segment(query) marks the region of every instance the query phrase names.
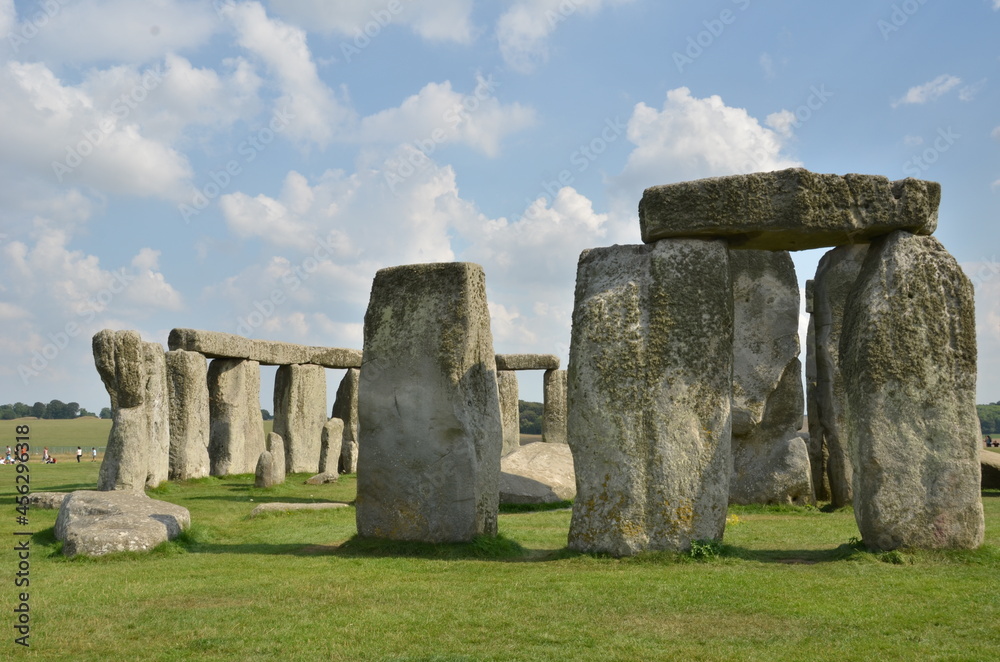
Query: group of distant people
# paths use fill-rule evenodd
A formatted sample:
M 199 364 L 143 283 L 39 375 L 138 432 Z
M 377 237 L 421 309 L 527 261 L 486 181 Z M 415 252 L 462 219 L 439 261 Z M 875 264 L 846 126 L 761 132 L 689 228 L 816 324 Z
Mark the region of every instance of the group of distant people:
M 26 451 L 22 456 L 13 456 L 11 447 L 7 445 L 5 455 L 0 458 L 0 465 L 5 464 L 11 464 L 22 461 L 27 462 L 29 455 Z M 42 462 L 46 464 L 53 464 L 57 462 L 57 459 L 49 453 L 49 448 L 44 447 L 42 457 Z M 76 450 L 76 461 L 81 463 L 84 452 L 82 447 L 78 446 Z M 92 447 L 91 454 L 92 462 L 96 462 L 98 453 L 96 447 Z
M 984 439 L 984 443 L 986 448 L 995 447 L 1000 447 L 1000 440 L 994 441 L 990 435 L 986 435 Z

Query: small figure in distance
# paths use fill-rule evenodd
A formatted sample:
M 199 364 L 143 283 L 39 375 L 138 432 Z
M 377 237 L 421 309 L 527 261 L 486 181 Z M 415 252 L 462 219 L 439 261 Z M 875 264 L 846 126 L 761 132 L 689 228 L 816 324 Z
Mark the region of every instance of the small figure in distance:
M 82 449 L 79 445 L 76 452 L 76 459 L 78 463 L 81 462 L 82 454 Z
M 96 462 L 97 458 L 97 454 L 96 447 L 92 447 L 92 462 Z
M 988 448 L 994 446 L 993 441 L 990 435 L 986 435 L 986 447 Z
M 49 456 L 50 458 L 49 452 L 47 447 L 46 446 L 43 450 L 43 458 L 42 456 L 43 463 L 49 463 Z

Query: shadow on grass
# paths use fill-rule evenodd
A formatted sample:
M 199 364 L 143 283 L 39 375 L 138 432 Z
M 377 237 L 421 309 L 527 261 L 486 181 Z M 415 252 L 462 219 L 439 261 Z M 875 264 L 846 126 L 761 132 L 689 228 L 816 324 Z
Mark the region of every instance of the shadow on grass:
M 271 495 L 264 493 L 257 492 L 251 495 L 235 496 L 197 496 L 185 497 L 185 501 L 223 501 L 236 502 L 257 505 L 264 503 L 348 503 L 353 505 L 353 501 L 345 501 L 341 499 L 329 498 L 316 498 L 287 496 L 279 494 Z M 253 498 L 252 502 L 247 499 Z
M 573 501 L 569 500 L 565 500 L 551 503 L 537 504 L 499 504 L 499 514 L 511 514 L 541 512 L 571 509 L 573 505 Z

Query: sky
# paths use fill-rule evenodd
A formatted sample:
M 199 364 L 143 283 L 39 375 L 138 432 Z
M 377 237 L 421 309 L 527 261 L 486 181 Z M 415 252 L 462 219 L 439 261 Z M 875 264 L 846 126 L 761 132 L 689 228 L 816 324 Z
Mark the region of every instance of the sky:
M 1000 38 L 1000 0 L 863 2 L 580 0 L 343 0 L 203 1 L 177 0 L 0 0 L 0 125 L 0 403 L 71 400 L 94 412 L 109 404 L 91 355 L 91 338 L 100 328 L 132 329 L 165 346 L 170 328 L 189 327 L 306 344 L 361 348 L 364 316 L 373 275 L 382 267 L 431 261 L 472 261 L 484 266 L 496 352 L 554 353 L 567 360 L 577 258 L 584 248 L 640 242 L 636 204 L 647 186 L 715 176 L 799 166 L 821 173 L 858 173 L 929 179 L 942 183 L 938 237 L 975 283 L 979 348 L 978 402 L 1000 401 Z M 800 283 L 812 277 L 823 250 L 793 254 Z M 541 373 L 521 373 L 521 399 L 541 401 Z M 270 410 L 274 368 L 262 368 L 262 405 Z M 331 404 L 341 373 L 329 370 Z

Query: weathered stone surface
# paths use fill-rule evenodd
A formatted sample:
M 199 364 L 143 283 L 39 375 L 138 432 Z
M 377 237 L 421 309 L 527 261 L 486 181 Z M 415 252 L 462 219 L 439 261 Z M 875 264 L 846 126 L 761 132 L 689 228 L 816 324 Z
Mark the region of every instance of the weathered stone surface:
M 169 430 L 170 440 L 169 463 L 169 478 L 175 480 L 185 480 L 209 476 L 210 464 L 208 449 L 210 424 L 207 379 L 207 361 L 202 354 L 182 350 L 176 350 L 165 353 L 169 410 Z
M 358 529 L 360 536 L 433 542 L 465 542 L 480 534 L 496 535 L 502 436 L 495 362 L 482 267 L 468 263 L 410 265 L 380 270 L 375 277 L 365 320 L 365 364 L 361 371 L 359 395 L 360 443 L 356 505 Z
M 30 508 L 47 509 L 59 509 L 64 501 L 71 493 L 67 492 L 31 492 L 29 496 Z
M 209 439 L 210 473 L 215 476 L 254 473 L 259 455 L 265 450 L 265 443 L 259 398 L 260 384 L 259 364 L 254 361 L 235 359 L 213 359 L 210 363 L 208 373 L 208 383 L 210 398 L 210 434 Z
M 828 252 L 820 260 L 814 282 L 814 314 L 815 324 L 818 416 L 823 435 L 831 504 L 838 508 L 853 503 L 853 473 L 845 420 L 847 395 L 840 367 L 840 340 L 842 332 L 844 307 L 856 280 L 868 250 L 868 245 L 841 246 Z
M 359 442 L 358 431 L 358 386 L 360 378 L 360 369 L 349 369 L 342 379 L 338 388 L 332 411 L 332 417 L 341 419 L 344 423 L 343 437 L 341 444 L 341 453 L 338 469 L 340 473 L 356 473 Z
M 940 189 L 939 183 L 909 178 L 892 182 L 883 176 L 818 174 L 802 169 L 794 169 L 710 178 L 647 188 L 639 205 L 639 216 L 643 242 L 647 243 L 670 237 L 726 237 L 732 247 L 771 250 L 797 250 L 861 243 L 896 230 L 904 229 L 929 235 L 936 229 Z
M 55 537 L 63 543 L 62 554 L 71 557 L 79 554 L 94 556 L 127 551 L 145 551 L 175 537 L 190 526 L 190 514 L 186 508 L 147 497 L 143 494 L 121 491 L 75 491 L 62 502 L 55 526 Z
M 282 437 L 285 444 L 287 472 L 291 473 L 319 471 L 322 430 L 327 419 L 326 414 L 327 401 L 325 368 L 318 365 L 282 365 L 276 372 L 274 384 L 274 417 L 273 430 Z
M 980 492 L 979 425 L 975 403 L 977 358 L 973 287 L 958 264 L 936 239 L 900 231 L 872 244 L 845 308 L 840 354 L 847 395 L 847 425 L 854 465 L 854 513 L 865 545 L 871 549 L 920 548 L 977 548 L 984 539 L 984 518 Z
M 321 434 L 321 445 L 320 460 L 318 469 L 320 473 L 329 472 L 335 474 L 339 473 L 339 461 L 341 457 L 341 445 L 343 441 L 345 424 L 343 420 L 335 417 L 325 421 Z
M 496 354 L 496 359 L 497 371 L 540 370 L 555 370 L 560 368 L 560 361 L 558 357 L 554 355 L 538 354 Z
M 338 481 L 339 475 L 335 472 L 323 472 L 310 477 L 304 483 L 311 485 L 317 485 L 333 483 Z
M 981 489 L 1000 489 L 1000 453 L 994 452 L 984 449 L 979 449 L 979 459 L 981 467 Z
M 497 374 L 503 441 L 502 455 L 505 456 L 517 450 L 520 445 L 520 421 L 518 400 L 519 394 L 517 377 L 514 371 L 506 370 L 499 370 Z
M 264 451 L 260 455 L 256 466 L 254 486 L 257 488 L 267 488 L 276 485 L 273 458 L 270 452 Z
M 651 245 L 609 247 L 583 251 L 578 266 L 568 376 L 568 438 L 575 464 L 577 491 L 569 537 L 570 549 L 624 556 L 647 550 L 685 550 L 696 539 L 721 539 L 726 521 L 731 458 L 732 292 L 726 242 L 683 239 L 661 241 Z
M 287 470 L 285 459 L 285 449 L 283 440 L 277 433 L 269 432 L 266 438 L 266 449 L 271 454 L 272 460 L 273 482 L 276 484 L 284 483 Z
M 576 490 L 572 453 L 566 444 L 531 443 L 521 447 L 501 460 L 500 491 L 500 502 L 504 504 L 540 504 L 571 500 L 575 498 Z
M 142 370 L 143 362 L 143 350 L 141 337 L 137 331 L 116 331 L 105 329 L 95 334 L 92 341 L 92 346 L 96 367 L 111 399 L 112 409 L 137 407 L 143 403 L 145 396 L 145 377 Z
M 262 514 L 273 512 L 288 512 L 302 510 L 326 510 L 346 508 L 350 504 L 335 502 L 307 503 L 293 503 L 271 502 L 256 506 L 251 512 L 249 517 L 254 518 Z
M 198 352 L 210 358 L 228 358 L 252 360 L 264 365 L 314 364 L 334 369 L 357 368 L 361 366 L 362 356 L 360 351 L 351 349 L 307 346 L 275 341 L 249 339 L 241 336 L 226 333 L 187 329 L 173 329 L 168 336 L 168 345 L 171 350 L 180 349 Z
M 548 370 L 544 373 L 543 382 L 543 406 L 542 441 L 549 443 L 567 443 L 566 429 L 567 413 L 567 372 L 563 370 Z
M 144 368 L 146 375 L 146 399 L 144 404 L 149 418 L 149 431 L 146 488 L 155 488 L 163 482 L 169 480 L 170 454 L 169 405 L 165 357 L 165 353 L 160 343 L 143 343 L 144 351 Z
M 805 308 L 809 316 L 807 331 L 805 372 L 806 378 L 806 404 L 808 431 L 807 443 L 814 494 L 817 500 L 830 501 L 830 487 L 827 466 L 829 453 L 826 444 L 819 411 L 816 348 L 816 317 L 814 313 L 814 280 L 807 280 L 805 290 L 806 303 Z
M 730 503 L 799 504 L 813 503 L 807 448 L 798 436 L 804 407 L 798 335 L 799 291 L 793 263 L 787 251 L 739 250 L 729 254 L 733 293 L 732 474 L 730 482 Z

